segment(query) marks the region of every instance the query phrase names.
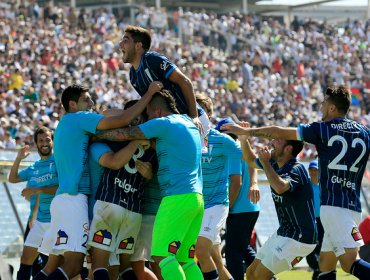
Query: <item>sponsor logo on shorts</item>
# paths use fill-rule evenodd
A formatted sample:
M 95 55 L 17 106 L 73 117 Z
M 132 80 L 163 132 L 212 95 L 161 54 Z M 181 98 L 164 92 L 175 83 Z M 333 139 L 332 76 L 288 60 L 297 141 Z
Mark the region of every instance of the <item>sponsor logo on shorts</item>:
M 353 227 L 351 234 L 354 240 L 357 241 L 362 240 L 362 236 L 358 228 L 359 227 Z
M 194 258 L 195 254 L 195 245 L 192 245 L 189 250 L 188 258 L 189 257 L 190 258 Z
M 303 257 L 296 257 L 291 263 L 292 267 L 293 267 L 303 259 Z
M 177 252 L 181 244 L 181 242 L 179 241 L 173 241 L 169 244 L 168 248 L 168 252 L 172 253 L 173 254 L 177 254 Z
M 106 230 L 100 230 L 96 232 L 95 231 L 93 238 L 93 242 L 104 245 L 109 246 L 111 245 L 112 239 L 112 234 Z
M 119 249 L 132 250 L 134 246 L 134 238 L 132 237 L 128 237 L 130 238 L 127 238 L 123 240 L 119 243 Z
M 59 230 L 57 234 L 57 239 L 55 245 L 67 244 L 68 238 L 68 236 L 64 231 L 60 230 Z

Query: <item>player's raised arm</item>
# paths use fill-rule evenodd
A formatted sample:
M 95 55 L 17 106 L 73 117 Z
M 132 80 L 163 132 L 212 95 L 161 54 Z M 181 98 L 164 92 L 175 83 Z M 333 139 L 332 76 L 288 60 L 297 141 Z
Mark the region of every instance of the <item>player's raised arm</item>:
M 148 104 L 151 100 L 153 94 L 159 91 L 163 88 L 163 83 L 156 81 L 151 83 L 147 92 L 137 103 L 128 109 L 123 111 L 121 114 L 108 116 L 101 119 L 98 124 L 97 127 L 98 130 L 104 130 L 117 128 L 121 127 L 126 126 L 134 119 L 143 112 Z M 144 139 L 143 137 L 139 139 Z
M 285 192 L 290 189 L 290 186 L 289 182 L 281 178 L 277 173 L 272 166 L 270 162 L 271 157 L 271 153 L 268 147 L 263 147 L 259 149 L 257 154 L 260 162 L 263 167 L 264 170 L 271 187 L 274 189 L 277 194 L 281 194 Z
M 132 157 L 136 151 L 139 147 L 139 146 L 143 146 L 144 148 L 145 149 L 151 146 L 149 140 L 135 140 L 133 141 L 132 141 L 126 146 L 115 153 L 113 152 L 109 152 L 102 155 L 99 160 L 99 164 L 104 167 L 115 170 L 117 170 L 121 168 L 130 161 Z
M 242 135 L 258 137 L 265 138 L 272 138 L 276 139 L 277 138 L 289 140 L 298 140 L 297 133 L 297 128 L 285 128 L 277 126 L 269 126 L 257 128 L 247 128 L 234 124 L 225 124 L 220 128 L 226 133 L 231 133 L 237 135 Z
M 135 140 L 146 139 L 146 138 L 142 132 L 139 127 L 135 126 L 134 127 L 130 127 L 111 130 L 108 130 L 100 133 L 96 135 L 97 138 L 112 141 L 118 141 Z

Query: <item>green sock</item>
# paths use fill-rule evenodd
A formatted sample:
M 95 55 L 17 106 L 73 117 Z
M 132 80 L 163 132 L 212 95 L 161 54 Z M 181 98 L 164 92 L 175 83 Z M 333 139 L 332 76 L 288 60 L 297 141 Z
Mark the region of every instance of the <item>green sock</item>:
M 177 260 L 174 256 L 170 256 L 168 257 L 167 257 L 161 261 L 160 260 L 159 266 L 161 269 L 161 273 L 164 280 L 186 280 L 186 278 L 183 270 Z
M 203 280 L 203 275 L 200 269 L 197 264 L 193 261 L 183 265 L 182 268 L 185 274 L 186 278 L 186 279 L 193 280 Z

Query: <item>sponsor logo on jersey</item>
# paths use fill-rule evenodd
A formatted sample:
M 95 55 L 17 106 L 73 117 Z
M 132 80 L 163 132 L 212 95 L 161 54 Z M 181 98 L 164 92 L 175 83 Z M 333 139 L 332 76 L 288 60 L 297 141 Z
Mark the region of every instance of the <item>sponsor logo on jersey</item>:
M 176 254 L 181 244 L 181 242 L 179 241 L 173 241 L 169 244 L 168 248 L 168 252 L 173 253 L 171 254 Z
M 130 184 L 126 182 L 128 181 L 126 179 L 123 181 L 116 177 L 114 181 L 115 186 L 119 186 L 117 187 L 122 188 L 125 193 L 129 193 L 131 192 L 133 193 L 139 190 L 135 188 Z
M 132 237 L 128 237 L 130 238 L 127 238 L 121 241 L 119 245 L 119 249 L 132 250 L 134 246 L 134 238 Z
M 358 228 L 359 227 L 353 227 L 351 234 L 354 240 L 357 241 L 362 240 L 362 236 Z
M 296 257 L 291 263 L 291 264 L 293 267 L 302 260 L 303 257 Z
M 55 245 L 67 244 L 68 238 L 68 236 L 64 231 L 60 230 L 59 230 L 57 234 L 57 239 Z
M 111 245 L 112 239 L 112 234 L 106 230 L 100 230 L 96 232 L 95 231 L 93 238 L 93 242 L 104 245 L 109 246 Z
M 282 203 L 283 201 L 283 196 L 275 194 L 276 193 L 271 192 L 273 200 L 278 203 Z
M 195 254 L 195 245 L 192 245 L 189 250 L 188 258 L 189 257 L 190 258 L 194 258 Z

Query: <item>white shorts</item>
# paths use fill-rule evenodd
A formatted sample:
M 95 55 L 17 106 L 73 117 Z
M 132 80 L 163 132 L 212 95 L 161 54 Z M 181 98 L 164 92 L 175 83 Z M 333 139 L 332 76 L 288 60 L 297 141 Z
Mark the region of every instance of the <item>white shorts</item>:
M 221 244 L 220 231 L 224 227 L 228 215 L 229 207 L 224 205 L 216 205 L 211 207 L 204 210 L 204 214 L 203 216 L 202 223 L 199 235 L 208 239 L 211 240 L 214 245 Z
M 41 244 L 44 237 L 45 233 L 49 228 L 50 227 L 50 223 L 43 223 L 36 220 L 37 221 L 34 221 L 32 228 L 31 228 L 27 237 L 24 243 L 24 247 L 25 246 L 36 248 L 39 248 Z
M 133 254 L 130 259 L 131 262 L 140 261 L 149 261 L 153 262 L 154 261 L 151 257 L 152 236 L 155 217 L 155 215 L 143 215 L 142 217 L 142 221 L 140 231 L 135 245 L 135 249 Z
M 51 216 L 51 230 L 53 249 L 52 253 L 56 255 L 62 255 L 66 252 L 80 252 L 86 255 L 86 245 L 88 238 L 89 229 L 88 208 L 88 199 L 86 195 L 82 194 L 73 195 L 65 194 L 59 194 L 53 198 L 50 208 Z
M 134 248 L 140 228 L 142 218 L 141 214 L 128 210 L 118 205 L 98 200 L 95 204 L 88 245 L 117 254 L 131 254 L 134 252 Z
M 364 244 L 361 234 L 358 228 L 358 226 L 361 221 L 361 213 L 351 210 L 343 208 L 331 206 L 323 205 L 320 209 L 320 217 L 324 230 L 324 234 L 322 246 L 321 251 L 326 252 L 332 251 L 338 257 L 345 253 L 344 248 L 357 248 L 363 246 Z
M 258 251 L 256 257 L 257 259 L 261 260 L 262 264 L 273 273 L 276 274 L 290 269 L 303 258 L 311 253 L 315 248 L 317 244 L 308 244 L 302 243 L 290 238 L 277 235 L 275 232 L 263 245 Z
M 38 249 L 38 252 L 43 254 L 46 255 L 53 253 L 53 246 L 55 242 L 55 235 L 52 230 L 50 226 L 47 231 L 44 234 L 44 236 L 41 244 Z

